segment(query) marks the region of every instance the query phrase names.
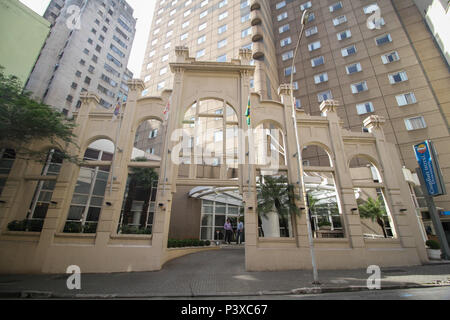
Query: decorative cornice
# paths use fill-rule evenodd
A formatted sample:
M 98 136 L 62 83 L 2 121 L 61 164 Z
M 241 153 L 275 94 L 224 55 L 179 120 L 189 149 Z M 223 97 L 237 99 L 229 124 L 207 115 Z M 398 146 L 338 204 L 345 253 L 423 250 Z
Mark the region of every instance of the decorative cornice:
M 332 113 L 336 112 L 337 107 L 341 106 L 340 105 L 340 103 L 336 100 L 326 100 L 322 102 L 320 106 L 320 111 L 324 114 Z
M 128 86 L 130 90 L 134 91 L 138 90 L 143 91 L 145 88 L 144 82 L 142 80 L 138 79 L 132 79 L 127 82 L 127 86 Z
M 376 115 L 372 115 L 368 117 L 363 121 L 364 128 L 365 127 L 371 131 L 375 129 L 379 129 L 384 125 L 386 121 L 384 117 L 382 116 Z
M 281 84 L 278 89 L 278 95 L 280 96 L 284 95 L 289 96 L 291 95 L 291 90 L 292 88 L 290 84 Z
M 80 95 L 80 99 L 83 104 L 88 104 L 91 102 L 95 102 L 93 103 L 98 104 L 100 103 L 100 99 L 98 95 L 96 93 L 92 92 L 82 92 Z

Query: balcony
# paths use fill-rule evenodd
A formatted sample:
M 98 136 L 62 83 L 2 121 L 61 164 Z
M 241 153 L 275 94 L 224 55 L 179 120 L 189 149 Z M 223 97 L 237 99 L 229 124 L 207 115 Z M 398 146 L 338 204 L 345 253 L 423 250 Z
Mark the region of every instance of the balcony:
M 251 0 L 250 3 L 250 9 L 251 11 L 258 10 L 261 8 L 259 1 L 260 0 Z
M 254 25 L 256 26 L 252 26 L 252 41 L 255 42 L 262 41 L 263 39 L 263 33 L 262 26 L 260 25 Z
M 254 10 L 256 11 L 251 11 L 250 15 L 251 23 L 252 26 L 259 25 L 262 23 L 261 16 L 261 12 L 258 10 Z
M 253 59 L 258 60 L 262 59 L 264 56 L 264 44 L 262 41 L 258 41 L 253 44 Z

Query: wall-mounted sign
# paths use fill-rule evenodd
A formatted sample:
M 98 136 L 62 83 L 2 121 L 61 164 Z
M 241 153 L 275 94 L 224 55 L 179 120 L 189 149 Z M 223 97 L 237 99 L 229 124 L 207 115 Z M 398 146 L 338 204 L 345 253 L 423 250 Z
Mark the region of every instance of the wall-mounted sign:
M 443 183 L 442 175 L 440 169 L 433 143 L 429 140 L 424 142 L 416 145 L 414 147 L 416 158 L 423 175 L 429 195 L 432 196 L 438 196 L 446 194 L 445 186 Z

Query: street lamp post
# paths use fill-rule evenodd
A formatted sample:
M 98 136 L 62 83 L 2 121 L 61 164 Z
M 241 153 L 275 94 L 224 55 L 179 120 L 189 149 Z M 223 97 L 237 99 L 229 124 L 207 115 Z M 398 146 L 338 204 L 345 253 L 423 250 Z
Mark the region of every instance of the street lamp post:
M 301 186 L 303 196 L 306 206 L 307 224 L 309 244 L 312 263 L 313 273 L 313 284 L 319 284 L 318 272 L 316 262 L 314 250 L 314 246 L 311 226 L 309 210 L 309 205 L 305 187 L 306 186 L 302 183 L 303 179 L 303 174 L 302 159 L 298 134 L 295 101 L 293 91 L 293 79 L 295 63 L 296 56 L 298 51 L 301 40 L 304 32 L 304 28 L 307 22 L 309 15 L 309 10 L 304 10 L 301 20 L 301 30 L 294 53 L 292 62 L 291 73 L 290 90 L 292 109 L 292 116 L 296 141 L 297 152 L 296 157 L 297 157 L 298 173 L 298 182 Z

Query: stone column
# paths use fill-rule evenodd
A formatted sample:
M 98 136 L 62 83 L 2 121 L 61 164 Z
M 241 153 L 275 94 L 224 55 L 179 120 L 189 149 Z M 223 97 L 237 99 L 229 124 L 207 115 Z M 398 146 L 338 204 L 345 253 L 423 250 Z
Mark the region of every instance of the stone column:
M 284 106 L 284 123 L 285 129 L 283 133 L 285 134 L 285 142 L 286 158 L 288 169 L 288 176 L 289 182 L 295 186 L 295 194 L 300 198 L 296 200 L 297 207 L 300 208 L 301 217 L 297 216 L 293 217 L 295 222 L 294 225 L 294 232 L 297 241 L 297 245 L 301 248 L 309 248 L 309 244 L 307 222 L 307 216 L 305 201 L 305 197 L 303 187 L 303 165 L 300 161 L 300 169 L 298 163 L 298 157 L 302 157 L 298 153 L 297 142 L 295 135 L 295 129 L 294 125 L 298 127 L 298 123 L 297 120 L 299 115 L 296 109 L 295 114 L 295 125 L 294 121 L 292 109 L 291 88 L 290 84 L 283 84 L 278 88 L 278 93 Z
M 339 106 L 338 102 L 334 100 L 327 100 L 322 103 L 320 107 L 323 116 L 327 117 L 329 121 L 329 131 L 333 154 L 331 156 L 335 169 L 335 184 L 340 197 L 342 209 L 342 215 L 345 234 L 349 240 L 351 248 L 362 248 L 365 246 L 359 213 L 357 204 L 354 192 L 353 183 L 348 164 L 348 160 L 345 153 L 345 148 L 342 133 L 341 121 L 336 111 Z
M 387 142 L 382 126 L 386 122 L 383 117 L 376 115 L 372 115 L 364 120 L 364 126 L 375 136 L 377 149 L 380 161 L 380 171 L 385 187 L 385 194 L 394 227 L 395 233 L 404 248 L 416 248 L 422 262 L 427 262 L 427 256 L 417 220 L 415 217 L 415 208 L 412 202 L 407 184 L 404 178 L 400 159 L 397 150 L 393 144 Z
M 118 131 L 120 121 L 120 135 L 118 135 L 118 141 L 113 141 L 115 147 L 113 160 L 108 183 L 104 198 L 104 202 L 98 224 L 97 229 L 96 245 L 106 246 L 109 241 L 111 234 L 115 234 L 119 223 L 122 205 L 128 174 L 128 166 L 133 149 L 135 134 L 135 125 L 137 100 L 141 98 L 141 94 L 145 87 L 143 81 L 138 79 L 132 79 L 127 84 L 130 90 L 126 104 L 122 104 L 122 122 L 118 119 L 110 125 L 117 127 Z

